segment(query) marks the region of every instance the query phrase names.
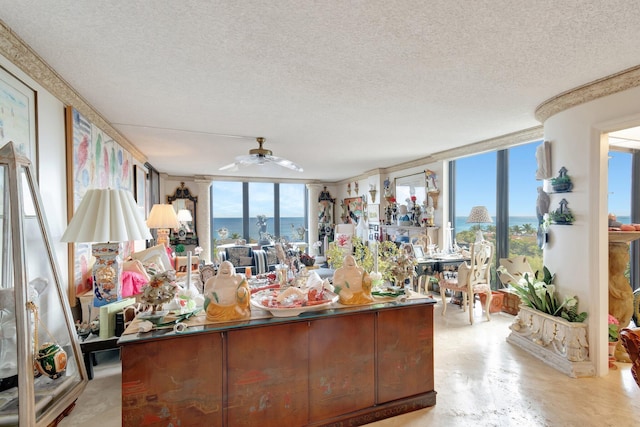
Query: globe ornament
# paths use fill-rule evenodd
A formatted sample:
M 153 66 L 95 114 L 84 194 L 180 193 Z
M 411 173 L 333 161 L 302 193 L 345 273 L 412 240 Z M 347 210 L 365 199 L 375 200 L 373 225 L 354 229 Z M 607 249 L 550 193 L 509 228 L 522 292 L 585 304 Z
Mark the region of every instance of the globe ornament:
M 61 377 L 65 373 L 67 364 L 67 354 L 58 344 L 52 343 L 46 343 L 41 345 L 36 358 L 36 369 L 42 374 L 47 376 L 52 379 L 56 379 Z

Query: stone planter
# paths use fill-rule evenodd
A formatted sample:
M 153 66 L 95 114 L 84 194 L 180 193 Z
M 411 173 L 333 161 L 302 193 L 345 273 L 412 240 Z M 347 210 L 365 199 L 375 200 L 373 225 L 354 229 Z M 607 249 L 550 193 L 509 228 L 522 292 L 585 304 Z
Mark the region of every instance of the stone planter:
M 589 352 L 587 336 L 587 324 L 582 322 L 569 322 L 560 317 L 552 316 L 520 304 L 520 310 L 510 328 L 512 332 L 507 336 L 507 341 L 518 346 L 558 370 L 572 377 L 595 376 L 595 368 L 589 357 Z

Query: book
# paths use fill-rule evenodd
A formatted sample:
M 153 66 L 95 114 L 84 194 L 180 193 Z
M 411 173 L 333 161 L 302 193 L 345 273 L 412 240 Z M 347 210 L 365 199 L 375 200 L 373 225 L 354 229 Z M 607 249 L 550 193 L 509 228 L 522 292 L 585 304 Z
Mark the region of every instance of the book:
M 126 307 L 133 304 L 136 302 L 135 298 L 126 298 L 119 301 L 114 302 L 100 307 L 100 328 L 99 337 L 102 339 L 106 339 L 115 336 L 115 325 L 116 321 L 115 317 L 116 313 L 121 312 Z

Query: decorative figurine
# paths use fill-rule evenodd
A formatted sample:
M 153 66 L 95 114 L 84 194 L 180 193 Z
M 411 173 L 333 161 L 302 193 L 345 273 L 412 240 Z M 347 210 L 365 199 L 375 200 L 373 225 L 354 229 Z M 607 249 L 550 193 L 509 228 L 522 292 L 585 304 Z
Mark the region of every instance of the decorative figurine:
M 335 292 L 339 295 L 339 303 L 347 305 L 367 304 L 373 301 L 373 297 L 371 293 L 372 283 L 368 273 L 363 268 L 358 266 L 353 255 L 345 255 L 343 266 L 336 270 L 333 277 L 333 284 L 335 288 Z
M 204 305 L 206 313 L 207 320 L 212 321 L 224 321 L 242 319 L 250 317 L 251 313 L 250 308 L 250 290 L 247 282 L 244 276 L 236 273 L 233 264 L 228 261 L 222 261 L 217 275 L 207 280 L 204 293 L 205 297 L 205 301 Z

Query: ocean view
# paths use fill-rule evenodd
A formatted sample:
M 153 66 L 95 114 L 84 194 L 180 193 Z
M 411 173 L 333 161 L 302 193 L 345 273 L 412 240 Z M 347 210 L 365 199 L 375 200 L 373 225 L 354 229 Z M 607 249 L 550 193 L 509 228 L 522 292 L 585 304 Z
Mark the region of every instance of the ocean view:
M 218 230 L 222 228 L 227 228 L 229 238 L 236 233 L 242 237 L 242 218 L 215 218 L 213 225 L 213 235 L 216 239 L 220 238 Z M 280 234 L 293 240 L 295 234 L 294 230 L 300 227 L 307 227 L 303 217 L 281 217 Z M 537 218 L 530 216 L 511 216 L 509 226 L 530 224 L 537 230 Z M 466 223 L 467 216 L 457 216 L 453 226 L 455 234 L 469 229 L 476 224 Z M 249 222 L 250 226 L 250 239 L 258 241 L 259 235 L 256 218 L 251 218 Z M 267 233 L 274 235 L 274 222 L 273 218 L 267 218 Z M 630 223 L 630 216 L 619 216 L 618 221 L 622 223 Z M 493 217 L 494 223 L 495 226 L 495 217 Z
M 228 238 L 232 238 L 235 233 L 241 238 L 243 234 L 243 229 L 242 218 L 214 218 L 212 232 L 212 236 L 217 239 L 221 239 L 218 230 L 225 227 L 228 231 Z M 303 217 L 280 217 L 280 231 L 279 236 L 283 236 L 293 240 L 297 240 L 295 230 L 301 227 L 307 228 Z M 257 218 L 251 217 L 249 221 L 249 236 L 250 240 L 259 240 L 259 232 L 257 224 Z M 275 236 L 274 218 L 267 218 L 267 233 Z

